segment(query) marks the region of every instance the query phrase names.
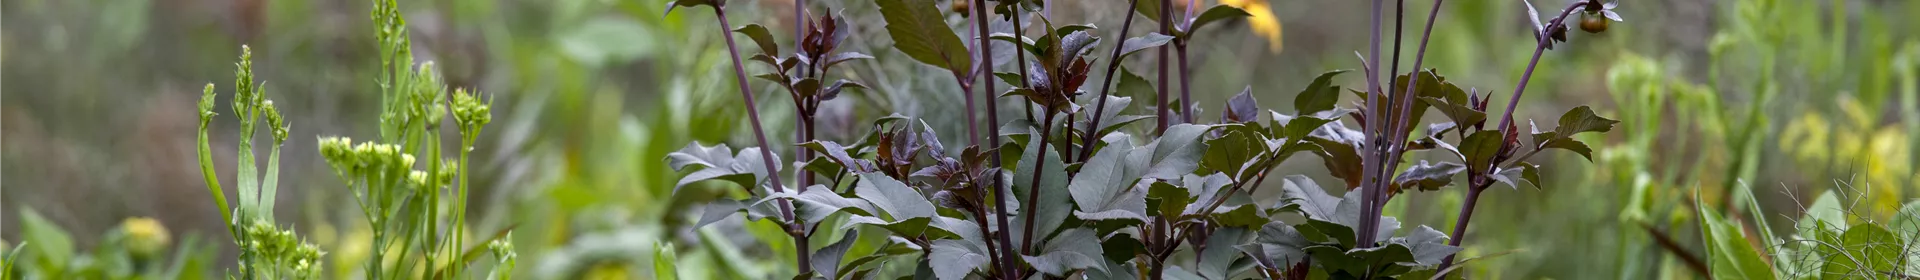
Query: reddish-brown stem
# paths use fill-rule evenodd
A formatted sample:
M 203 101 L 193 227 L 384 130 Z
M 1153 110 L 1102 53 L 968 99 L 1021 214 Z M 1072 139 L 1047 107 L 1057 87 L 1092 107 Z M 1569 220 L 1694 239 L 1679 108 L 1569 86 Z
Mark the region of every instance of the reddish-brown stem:
M 999 242 L 1001 255 L 1000 262 L 1002 274 L 1007 279 L 1013 279 L 1019 277 L 1016 269 L 1015 256 L 1011 246 L 1010 230 L 1006 207 L 1007 197 L 1000 187 L 1001 181 L 996 173 L 989 184 L 995 200 L 996 222 L 1001 230 L 997 232 L 982 232 L 992 234 Z M 989 29 L 987 18 L 988 12 L 983 2 L 973 6 L 976 17 L 976 24 L 981 31 L 978 37 L 981 46 L 980 51 L 983 62 L 980 66 L 981 71 L 991 76 L 992 60 Z M 987 87 L 986 98 L 986 114 L 990 126 L 998 126 L 997 109 L 997 101 L 992 96 L 992 82 L 989 80 L 984 83 Z M 1001 167 L 1001 158 L 998 152 L 991 154 L 991 165 L 996 168 Z M 986 138 L 991 147 L 1000 147 L 999 139 L 990 132 Z M 1015 25 L 1016 33 L 1019 33 L 1019 26 Z M 969 107 L 968 112 L 972 113 L 973 109 Z M 973 139 L 979 139 L 977 135 Z M 970 95 L 968 99 L 973 100 Z
M 1030 184 L 1026 202 L 1023 209 L 1027 213 L 1035 213 L 1038 206 L 1037 201 L 1044 188 L 1038 185 L 1044 176 L 1044 162 L 1048 153 L 1047 148 L 1052 129 L 1052 122 L 1054 118 L 1054 108 L 1045 108 L 1045 121 L 1041 125 L 1041 134 L 1029 141 L 1029 144 L 1037 143 L 1033 174 Z M 1029 217 L 1024 224 L 1021 252 L 1029 255 L 1033 254 L 1032 248 L 1034 236 L 1045 234 L 1034 232 L 1037 217 Z
M 1157 100 L 1156 116 L 1157 124 L 1155 135 L 1163 134 L 1166 128 L 1170 125 L 1167 99 L 1169 95 L 1169 64 L 1170 60 L 1168 46 L 1157 47 L 1158 60 L 1157 87 Z M 1161 6 L 1159 15 L 1162 34 L 1173 34 L 1171 10 L 1172 9 L 1171 0 L 1160 0 Z
M 1368 88 L 1366 118 L 1367 141 L 1364 148 L 1362 184 L 1360 186 L 1364 198 L 1374 197 L 1377 192 L 1382 192 L 1375 185 L 1382 179 L 1375 176 L 1382 167 L 1379 156 L 1384 152 L 1381 148 L 1385 137 L 1385 128 L 1382 126 L 1385 106 L 1379 102 L 1379 96 L 1385 93 L 1381 89 L 1378 72 L 1380 52 L 1381 0 L 1374 0 L 1371 9 L 1371 38 L 1369 42 L 1370 51 L 1367 69 Z M 1357 239 L 1364 240 L 1357 245 L 1363 248 L 1369 248 L 1373 246 L 1372 238 L 1376 225 L 1362 221 L 1356 234 Z M 1370 222 L 1371 218 L 1380 214 L 1374 211 L 1371 198 L 1363 201 L 1362 218 Z
M 1419 78 L 1424 60 L 1424 55 L 1429 44 L 1433 25 L 1444 0 L 1435 0 L 1420 41 L 1408 82 L 1399 86 L 1404 87 L 1401 94 L 1395 97 L 1396 106 L 1400 109 L 1392 118 L 1396 120 L 1388 132 L 1387 152 L 1383 168 L 1379 170 L 1382 181 L 1376 182 L 1378 189 L 1386 189 L 1386 181 L 1394 177 L 1395 169 L 1403 159 L 1402 155 L 1406 152 L 1404 142 L 1410 132 L 1409 126 L 1412 118 L 1411 108 L 1417 93 Z M 1374 213 L 1382 213 L 1384 206 L 1391 197 L 1382 192 L 1377 192 L 1375 196 L 1368 198 L 1374 201 L 1370 204 L 1374 209 Z M 1383 215 L 1366 216 L 1371 224 L 1378 224 Z
M 1462 207 L 1454 228 L 1450 236 L 1449 245 L 1459 247 L 1464 237 L 1466 226 L 1470 221 L 1475 206 L 1478 198 L 1484 189 L 1484 185 L 1476 184 L 1478 186 L 1470 186 L 1465 202 Z M 1457 255 L 1450 255 L 1444 259 L 1439 267 L 1444 269 L 1452 265 Z
M 735 41 L 728 30 L 731 26 L 722 7 L 714 6 L 715 11 L 732 60 L 737 82 L 741 92 L 757 142 L 761 146 L 760 150 L 765 168 L 776 192 L 784 192 L 783 182 L 779 175 L 776 163 L 762 126 L 755 101 L 740 58 Z M 797 267 L 803 275 L 812 271 L 809 259 L 807 239 L 801 230 L 803 222 L 795 219 L 793 213 L 790 200 L 779 200 L 782 217 L 788 221 L 788 234 L 794 238 L 796 246 Z
M 1189 57 L 1185 40 L 1175 41 L 1175 48 L 1179 59 L 1178 66 L 1181 99 L 1182 123 L 1194 123 L 1193 108 L 1191 104 L 1190 86 L 1191 86 L 1189 61 Z
M 1110 95 L 1109 89 L 1112 84 L 1112 80 L 1119 70 L 1121 53 L 1125 39 L 1136 12 L 1135 11 L 1138 0 L 1129 0 L 1128 9 L 1124 18 L 1120 32 L 1117 37 L 1122 43 L 1114 48 L 1109 60 L 1107 71 L 1101 85 L 1100 96 L 1096 103 L 1093 114 L 1089 116 L 1089 124 L 1086 130 L 1089 135 L 1084 136 L 1082 140 L 1082 150 L 1078 160 L 1083 162 L 1089 159 L 1092 154 L 1095 139 L 1100 138 L 1100 119 L 1103 114 L 1107 99 Z

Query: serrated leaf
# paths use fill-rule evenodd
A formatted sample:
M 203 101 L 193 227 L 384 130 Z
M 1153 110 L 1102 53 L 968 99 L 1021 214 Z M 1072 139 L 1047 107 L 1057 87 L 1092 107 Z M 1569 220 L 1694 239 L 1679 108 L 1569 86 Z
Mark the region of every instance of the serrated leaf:
M 742 148 L 737 155 L 729 155 L 730 149 L 723 144 L 711 147 L 701 146 L 696 142 L 668 155 L 669 165 L 679 172 L 690 166 L 699 166 L 704 168 L 683 176 L 675 186 L 676 192 L 681 188 L 692 183 L 709 180 L 722 180 L 736 183 L 744 187 L 755 188 L 762 179 L 768 177 L 769 173 L 757 147 Z M 772 161 L 781 162 L 779 157 L 775 155 Z M 779 163 L 774 167 L 779 168 Z
M 1089 269 L 1100 271 L 1108 271 L 1102 258 L 1104 252 L 1098 238 L 1092 230 L 1084 228 L 1072 228 L 1061 232 L 1058 238 L 1053 238 L 1038 250 L 1039 254 L 1035 256 L 1022 255 L 1023 259 L 1037 270 L 1048 275 L 1063 277 L 1074 271 Z
M 1619 121 L 1604 118 L 1596 115 L 1590 107 L 1586 106 L 1581 106 L 1573 109 L 1562 115 L 1559 121 L 1559 126 L 1554 130 L 1560 137 L 1570 137 L 1578 133 L 1589 132 L 1605 132 L 1610 131 L 1613 126 L 1619 123 Z
M 838 277 L 839 267 L 846 253 L 852 246 L 854 242 L 858 239 L 859 233 L 856 229 L 848 229 L 839 241 L 828 245 L 816 251 L 812 252 L 810 260 L 813 270 L 819 273 L 834 273 L 834 277 Z
M 1428 266 L 1437 265 L 1446 257 L 1459 252 L 1463 248 L 1447 245 L 1448 238 L 1445 234 L 1424 225 L 1420 225 L 1403 238 L 1394 238 L 1393 243 L 1400 244 L 1409 248 L 1414 258 L 1414 265 L 1421 266 Z
M 1250 17 L 1251 14 L 1242 9 L 1226 5 L 1217 5 L 1210 8 L 1192 20 L 1188 27 L 1186 27 L 1184 33 L 1190 34 L 1195 33 L 1202 27 L 1212 22 L 1232 18 L 1239 18 Z
M 1473 124 L 1481 122 L 1486 119 L 1486 113 L 1474 109 L 1470 106 L 1447 102 L 1435 97 L 1421 96 L 1420 99 L 1428 105 L 1439 110 L 1442 114 L 1446 116 L 1455 124 Z
M 1124 137 L 1111 137 L 1106 148 L 1099 150 L 1095 154 L 1072 180 L 1067 189 L 1080 209 L 1074 214 L 1084 220 L 1099 220 L 1128 219 L 1144 221 L 1146 217 L 1145 202 L 1146 192 L 1132 186 L 1140 179 L 1141 167 L 1129 163 L 1125 158 L 1135 150 L 1129 138 Z
M 780 53 L 777 46 L 777 41 L 774 40 L 769 30 L 763 26 L 758 24 L 748 24 L 732 30 L 747 36 L 761 49 L 763 53 L 775 54 Z
M 1466 166 L 1452 162 L 1441 162 L 1437 164 L 1429 164 L 1426 160 L 1422 160 L 1410 167 L 1394 179 L 1394 184 L 1401 187 L 1403 193 L 1409 189 L 1415 189 L 1423 191 L 1432 191 L 1437 190 L 1451 183 L 1454 175 L 1467 170 Z
M 1255 172 L 1247 168 L 1249 163 L 1265 155 L 1266 145 L 1257 141 L 1246 133 L 1239 131 L 1232 131 L 1221 137 L 1205 141 L 1207 148 L 1201 161 L 1202 173 L 1222 172 L 1233 178 L 1246 178 Z
M 861 199 L 843 197 L 828 187 L 821 185 L 815 185 L 798 194 L 793 194 L 794 189 L 789 189 L 782 193 L 772 193 L 754 204 L 766 203 L 776 199 L 792 199 L 796 217 L 809 223 L 817 223 L 838 212 L 845 211 L 856 215 L 873 216 L 879 215 L 872 204 Z
M 1467 166 L 1475 173 L 1484 173 L 1489 170 L 1504 141 L 1498 130 L 1485 130 L 1471 134 L 1463 140 L 1458 148 L 1466 160 Z
M 1302 175 L 1288 175 L 1283 180 L 1283 192 L 1281 196 L 1281 206 L 1276 208 L 1288 208 L 1292 206 L 1309 218 L 1314 219 L 1331 221 L 1335 215 L 1341 198 L 1330 195 L 1310 178 Z
M 1044 163 L 1037 160 L 1040 151 L 1037 143 L 1027 145 L 1018 165 L 1018 171 L 1014 177 L 1013 192 L 1022 207 L 1033 205 L 1035 209 L 1022 209 L 1021 215 L 1023 219 L 1029 216 L 1036 217 L 1034 231 L 1043 236 L 1057 230 L 1072 212 L 1072 200 L 1067 190 L 1068 178 L 1065 167 L 1056 151 L 1052 149 L 1047 149 Z M 1036 172 L 1045 172 L 1037 187 L 1042 190 L 1037 201 L 1027 201 L 1032 190 L 1033 177 Z M 1024 230 L 1024 222 L 1018 226 Z M 1015 231 L 1018 235 L 1026 232 Z
M 928 262 L 934 275 L 943 280 L 957 280 L 966 279 L 967 274 L 980 270 L 989 262 L 989 258 L 984 250 L 971 242 L 959 240 L 942 239 L 932 241 L 931 251 L 928 255 Z
M 889 34 L 895 43 L 894 47 L 918 61 L 946 69 L 957 76 L 964 75 L 973 65 L 965 44 L 945 22 L 945 16 L 937 9 L 933 0 L 877 0 Z
M 1198 265 L 1195 270 L 1199 275 L 1207 279 L 1224 280 L 1233 275 L 1233 265 L 1237 259 L 1243 256 L 1235 247 L 1249 243 L 1254 240 L 1255 234 L 1246 228 L 1236 227 L 1230 227 L 1217 230 L 1207 237 L 1205 250 L 1197 252 L 1196 261 Z
M 1123 41 L 1120 47 L 1121 52 L 1119 58 L 1122 59 L 1140 51 L 1154 48 L 1162 46 L 1171 41 L 1174 37 L 1158 33 L 1149 33 L 1138 37 L 1129 38 Z
M 1574 152 L 1582 156 L 1591 162 L 1592 160 L 1592 149 L 1582 142 L 1571 138 L 1561 137 L 1546 141 L 1541 148 L 1545 149 L 1554 148 L 1562 149 Z
M 748 203 L 730 199 L 721 199 L 707 204 L 704 208 L 701 218 L 691 229 L 696 230 L 707 225 L 732 216 L 745 209 Z
M 1332 78 L 1350 70 L 1334 70 L 1319 75 L 1306 87 L 1295 96 L 1294 106 L 1297 114 L 1307 114 L 1329 110 L 1334 108 L 1339 99 L 1339 87 L 1332 84 Z
M 1200 159 L 1207 147 L 1200 137 L 1214 127 L 1207 125 L 1185 124 L 1179 124 L 1167 128 L 1161 136 L 1153 142 L 1136 151 L 1137 155 L 1129 156 L 1129 161 L 1137 164 L 1146 163 L 1145 178 L 1161 179 L 1166 180 L 1177 179 L 1184 175 L 1192 173 L 1198 166 Z
M 1170 184 L 1163 181 L 1156 181 L 1149 186 L 1148 193 L 1149 206 L 1148 211 L 1150 215 L 1158 217 L 1175 217 L 1181 214 L 1194 201 L 1189 193 L 1187 188 Z M 1197 184 L 1201 182 L 1185 181 L 1189 184 Z
M 892 178 L 880 173 L 860 173 L 860 178 L 855 187 L 855 192 L 858 197 L 872 203 L 877 209 L 886 213 L 895 221 L 904 220 L 910 218 L 921 218 L 932 217 L 936 215 L 934 206 L 916 190 Z

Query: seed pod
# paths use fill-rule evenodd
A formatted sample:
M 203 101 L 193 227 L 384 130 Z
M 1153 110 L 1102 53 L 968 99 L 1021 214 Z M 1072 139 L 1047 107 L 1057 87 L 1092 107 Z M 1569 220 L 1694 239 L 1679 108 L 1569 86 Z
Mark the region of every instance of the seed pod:
M 1605 18 L 1594 13 L 1581 13 L 1580 29 L 1589 33 L 1600 33 L 1605 31 L 1608 27 L 1609 21 Z

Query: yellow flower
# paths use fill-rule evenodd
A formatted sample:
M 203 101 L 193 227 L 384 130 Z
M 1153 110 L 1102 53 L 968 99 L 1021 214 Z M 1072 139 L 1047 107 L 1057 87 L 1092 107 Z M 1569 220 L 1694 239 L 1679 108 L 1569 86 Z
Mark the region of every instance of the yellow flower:
M 167 229 L 159 222 L 151 218 L 141 217 L 135 217 L 123 220 L 122 229 L 126 233 L 128 251 L 136 255 L 151 256 L 165 249 L 170 244 L 170 235 Z
M 1221 4 L 1235 7 L 1246 11 L 1252 16 L 1248 18 L 1248 23 L 1256 34 L 1267 39 L 1270 53 L 1279 53 L 1283 50 L 1282 37 L 1282 24 L 1272 11 L 1270 6 L 1266 0 L 1220 0 Z

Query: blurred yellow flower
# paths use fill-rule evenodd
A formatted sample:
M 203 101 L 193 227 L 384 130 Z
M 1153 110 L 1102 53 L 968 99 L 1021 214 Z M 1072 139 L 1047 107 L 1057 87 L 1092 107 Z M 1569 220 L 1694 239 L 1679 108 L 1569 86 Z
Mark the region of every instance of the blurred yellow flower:
M 135 217 L 124 220 L 121 226 L 127 237 L 127 245 L 130 252 L 136 255 L 145 256 L 151 256 L 165 249 L 170 244 L 170 235 L 167 229 L 158 221 L 148 217 Z
M 1222 4 L 1242 9 L 1249 13 L 1248 23 L 1256 34 L 1267 39 L 1269 51 L 1273 53 L 1279 53 L 1283 50 L 1282 37 L 1282 25 L 1271 9 L 1267 0 L 1219 0 Z

